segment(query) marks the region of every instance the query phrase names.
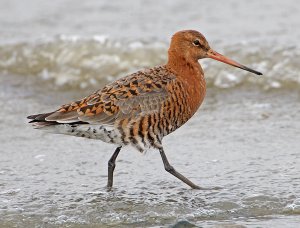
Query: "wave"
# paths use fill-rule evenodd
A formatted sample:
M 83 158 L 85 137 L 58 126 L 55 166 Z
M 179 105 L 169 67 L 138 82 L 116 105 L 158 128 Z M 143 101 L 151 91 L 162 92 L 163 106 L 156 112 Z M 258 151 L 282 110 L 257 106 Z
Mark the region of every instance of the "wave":
M 59 88 L 80 88 L 93 87 L 97 88 L 101 84 L 111 81 L 140 69 L 145 68 L 152 67 L 156 65 L 163 64 L 167 61 L 167 54 L 168 44 L 163 42 L 155 41 L 123 41 L 113 40 L 103 36 L 96 36 L 89 38 L 85 38 L 73 36 L 61 36 L 55 38 L 38 40 L 33 42 L 27 42 L 5 45 L 0 45 L 0 72 L 4 75 L 15 74 L 13 75 L 27 76 L 31 79 L 45 81 Z M 294 47 L 277 47 L 276 45 L 262 46 L 251 43 L 241 43 L 233 46 L 226 47 L 220 52 L 241 63 L 259 71 L 263 72 L 264 76 L 256 76 L 244 71 L 226 65 L 215 61 L 206 59 L 201 61 L 209 87 L 226 88 L 232 88 L 244 85 L 257 85 L 258 87 L 266 90 L 299 87 L 300 83 L 299 67 L 298 60 L 300 56 L 300 50 Z

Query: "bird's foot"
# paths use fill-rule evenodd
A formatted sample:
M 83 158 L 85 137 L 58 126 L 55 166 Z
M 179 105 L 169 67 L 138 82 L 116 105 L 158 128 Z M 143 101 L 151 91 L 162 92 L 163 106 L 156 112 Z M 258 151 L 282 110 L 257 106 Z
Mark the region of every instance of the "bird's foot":
M 106 186 L 107 193 L 108 192 L 114 191 L 113 190 L 112 186 Z
M 218 186 L 214 187 L 209 187 L 211 188 L 205 187 L 204 187 L 197 186 L 193 187 L 193 189 L 200 190 L 220 190 L 223 188 Z

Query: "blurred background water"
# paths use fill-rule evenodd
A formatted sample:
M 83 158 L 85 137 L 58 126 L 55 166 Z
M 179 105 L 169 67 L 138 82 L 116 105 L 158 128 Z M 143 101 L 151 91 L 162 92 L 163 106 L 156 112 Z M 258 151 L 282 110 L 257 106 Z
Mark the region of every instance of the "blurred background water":
M 237 1 L 185 1 L 181 0 L 153 1 L 104 1 L 54 0 L 50 1 L 30 0 L 0 0 L 0 104 L 2 108 L 0 115 L 0 227 L 136 227 L 296 227 L 300 225 L 300 68 L 299 64 L 300 50 L 298 42 L 300 38 L 300 4 L 295 0 Z M 62 104 L 89 94 L 109 82 L 139 69 L 165 63 L 170 38 L 177 30 L 192 29 L 201 31 L 215 50 L 265 74 L 259 77 L 212 60 L 201 60 L 209 88 L 205 102 L 195 116 L 183 127 L 164 139 L 165 149 L 172 164 L 180 171 L 201 186 L 223 186 L 219 191 L 192 191 L 164 171 L 160 157 L 155 150 L 142 155 L 128 148 L 120 154 L 115 173 L 115 188 L 113 192 L 106 192 L 105 188 L 108 160 L 114 150 L 113 146 L 101 142 L 65 136 L 50 135 L 34 130 L 27 125 L 25 117 L 30 114 L 53 110 Z

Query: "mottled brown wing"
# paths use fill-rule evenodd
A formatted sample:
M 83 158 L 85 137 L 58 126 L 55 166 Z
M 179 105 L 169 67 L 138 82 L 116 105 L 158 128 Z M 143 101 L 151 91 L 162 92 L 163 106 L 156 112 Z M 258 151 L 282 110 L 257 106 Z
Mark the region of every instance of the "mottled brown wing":
M 158 67 L 138 72 L 109 84 L 102 89 L 81 100 L 64 106 L 56 112 L 46 118 L 47 121 L 56 121 L 62 123 L 70 123 L 80 121 L 91 123 L 107 125 L 113 125 L 117 119 L 129 118 L 134 118 L 139 115 L 144 115 L 148 113 L 155 112 L 159 110 L 164 101 L 168 99 L 169 94 L 167 90 L 167 87 L 176 77 L 163 67 Z

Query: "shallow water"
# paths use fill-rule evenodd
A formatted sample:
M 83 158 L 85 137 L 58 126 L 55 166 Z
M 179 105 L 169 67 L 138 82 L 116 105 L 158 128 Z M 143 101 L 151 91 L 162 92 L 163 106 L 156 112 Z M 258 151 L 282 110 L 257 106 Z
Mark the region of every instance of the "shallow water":
M 292 227 L 299 222 L 300 206 L 299 150 L 300 142 L 300 126 L 299 91 L 263 92 L 246 87 L 233 90 L 209 90 L 206 101 L 202 108 L 184 127 L 167 137 L 164 142 L 166 152 L 170 160 L 175 167 L 198 184 L 205 187 L 222 186 L 220 191 L 193 191 L 164 171 L 158 151 L 150 151 L 144 156 L 129 148 L 123 149 L 118 159 L 115 174 L 115 187 L 113 192 L 106 192 L 105 188 L 108 160 L 114 150 L 114 146 L 96 141 L 72 137 L 46 134 L 33 129 L 25 124 L 24 116 L 37 110 L 46 110 L 50 107 L 55 107 L 58 100 L 63 102 L 78 96 L 68 92 L 47 90 L 43 95 L 40 88 L 18 83 L 19 77 L 11 77 L 12 81 L 1 81 L 1 107 L 3 107 L 1 125 L 5 131 L 1 131 L 1 180 L 0 190 L 2 226 L 13 225 L 76 225 L 74 224 L 133 226 L 151 226 L 170 225 L 182 220 L 187 220 L 192 224 L 208 227 L 219 225 L 223 227 L 239 227 L 235 225 L 257 226 Z
M 41 1 L 31 0 L 26 2 L 2 0 L 0 4 L 0 104 L 2 108 L 0 115 L 0 227 L 140 227 L 281 227 L 297 227 L 300 223 L 300 82 L 298 61 L 300 53 L 298 42 L 300 36 L 299 25 L 300 5 L 295 1 L 253 1 L 247 3 L 231 0 L 221 6 L 217 1 L 201 4 L 195 1 L 185 5 L 185 1 L 164 1 L 160 7 L 149 1 L 147 7 L 127 0 L 120 3 L 93 1 L 84 2 L 78 1 Z M 89 94 L 106 83 L 138 69 L 164 63 L 170 35 L 181 28 L 194 28 L 202 31 L 216 50 L 229 56 L 264 73 L 261 78 L 208 59 L 201 62 L 204 66 L 209 89 L 205 102 L 192 119 L 183 127 L 164 139 L 165 151 L 171 163 L 176 169 L 201 186 L 206 187 L 221 186 L 222 190 L 198 191 L 192 190 L 166 172 L 157 151 L 150 151 L 143 155 L 129 148 L 123 149 L 118 158 L 115 173 L 115 187 L 111 193 L 105 190 L 107 178 L 107 162 L 114 150 L 114 146 L 97 141 L 59 135 L 52 135 L 34 130 L 27 124 L 26 115 L 52 110 L 62 104 Z M 155 22 L 154 18 L 160 18 L 159 23 Z

